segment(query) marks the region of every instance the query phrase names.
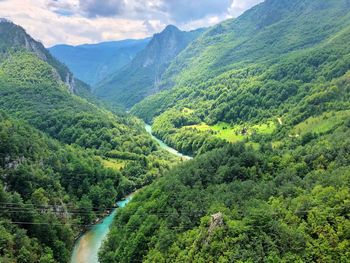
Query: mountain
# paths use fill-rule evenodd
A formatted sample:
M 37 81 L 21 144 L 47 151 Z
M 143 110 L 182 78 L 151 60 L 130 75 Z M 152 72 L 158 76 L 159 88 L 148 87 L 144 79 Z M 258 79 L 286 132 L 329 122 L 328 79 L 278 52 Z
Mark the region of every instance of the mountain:
M 51 65 L 55 70 L 56 77 L 63 81 L 68 87 L 71 92 L 74 92 L 76 86 L 73 75 L 66 66 L 63 65 L 52 56 L 45 48 L 41 43 L 35 40 L 25 32 L 23 28 L 3 18 L 0 22 L 0 62 L 4 60 L 8 55 L 8 50 L 15 51 L 24 49 L 35 54 L 37 57 Z
M 103 108 L 101 108 L 76 95 L 77 82 L 67 68 L 54 59 L 44 47 L 25 33 L 24 29 L 10 22 L 2 20 L 0 24 L 0 213 L 0 262 L 69 262 L 75 238 L 85 229 L 113 208 L 117 199 L 150 182 L 161 175 L 173 163 L 178 161 L 160 150 L 144 129 L 143 124 L 135 118 L 125 115 L 115 115 Z
M 73 72 L 76 77 L 93 86 L 107 76 L 111 74 L 127 64 L 134 58 L 137 53 L 146 47 L 150 39 L 143 39 L 141 40 L 128 40 L 108 42 L 104 42 L 96 44 L 88 44 L 75 46 L 65 45 L 57 45 L 49 48 L 49 50 L 53 56 L 66 65 Z
M 100 263 L 132 262 L 349 262 L 350 250 L 350 48 L 350 2 L 346 0 L 266 0 L 237 18 L 224 21 L 199 35 L 176 55 L 168 57 L 170 39 L 181 33 L 174 27 L 166 28 L 168 37 L 161 42 L 159 33 L 134 60 L 136 71 L 125 80 L 135 83 L 138 76 L 151 86 L 142 86 L 120 91 L 127 107 L 153 91 L 159 92 L 134 105 L 130 111 L 151 124 L 155 135 L 183 153 L 193 154 L 194 158 L 183 162 L 161 150 L 145 131 L 143 122 L 129 114 L 116 115 L 87 101 L 70 88 L 59 73 L 62 65 L 40 57 L 40 52 L 21 41 L 24 30 L 1 20 L 0 57 L 0 262 L 68 262 L 73 243 L 81 232 L 115 206 L 115 199 L 139 189 L 127 206 L 119 210 L 99 253 Z M 119 94 L 107 94 L 115 103 Z M 163 71 L 156 71 L 157 66 L 165 64 Z M 144 94 L 137 94 L 138 87 L 142 87 Z M 161 53 L 160 46 L 168 47 Z
M 302 0 L 291 1 L 285 0 L 266 0 L 245 13 L 237 19 L 228 20 L 213 27 L 186 49 L 171 65 L 164 76 L 164 85 L 168 86 L 183 85 L 197 80 L 201 82 L 226 71 L 239 68 L 245 65 L 251 65 L 260 62 L 273 62 L 276 57 L 315 46 L 348 25 L 348 14 L 349 4 L 347 0 L 316 1 L 312 0 L 309 4 Z
M 167 26 L 162 33 L 154 35 L 152 39 L 145 49 L 140 52 L 130 63 L 118 71 L 112 74 L 99 83 L 95 91 L 96 95 L 105 100 L 111 101 L 116 104 L 120 104 L 127 108 L 133 105 L 149 95 L 156 93 L 160 90 L 158 86 L 164 72 L 172 60 L 195 39 L 204 31 L 202 29 L 188 32 L 181 31 L 174 26 Z
M 346 0 L 266 0 L 237 18 L 225 21 L 208 30 L 179 54 L 164 73 L 160 86 L 168 89 L 147 98 L 133 107 L 131 111 L 151 123 L 155 135 L 182 152 L 195 154 L 193 160 L 177 166 L 144 190 L 123 210 L 118 214 L 100 254 L 100 263 L 126 262 L 347 262 L 350 254 L 349 233 L 343 231 L 349 227 L 350 177 L 350 48 L 350 2 Z
M 248 11 L 238 18 L 226 21 L 210 29 L 197 39 L 174 60 L 164 74 L 160 87 L 173 87 L 158 94 L 147 98 L 133 107 L 132 112 L 148 122 L 154 122 L 153 131 L 168 143 L 187 153 L 199 152 L 209 147 L 208 141 L 215 145 L 223 138 L 232 142 L 243 140 L 246 136 L 242 135 L 242 130 L 251 130 L 247 133 L 266 132 L 262 127 L 279 125 L 280 121 L 272 125 L 277 120 L 282 119 L 289 123 L 298 123 L 314 115 L 330 110 L 317 105 L 315 98 L 327 94 L 329 101 L 327 105 L 336 108 L 337 98 L 348 98 L 341 88 L 336 95 L 332 96 L 332 81 L 344 75 L 349 69 L 348 47 L 345 43 L 349 37 L 350 27 L 349 2 L 344 0 L 338 1 L 287 1 L 268 0 Z M 199 134 L 191 127 L 201 131 Z M 216 133 L 213 137 L 207 133 Z M 181 137 L 182 144 L 177 143 Z M 315 105 L 309 102 L 315 100 Z M 220 131 L 226 127 L 227 131 Z

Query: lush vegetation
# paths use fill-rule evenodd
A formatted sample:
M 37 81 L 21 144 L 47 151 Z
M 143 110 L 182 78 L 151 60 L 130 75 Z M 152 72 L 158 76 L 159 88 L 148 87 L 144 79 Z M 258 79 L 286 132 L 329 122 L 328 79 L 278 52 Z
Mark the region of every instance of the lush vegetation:
M 158 149 L 157 145 L 144 130 L 143 123 L 135 118 L 125 115 L 115 115 L 73 94 L 68 86 L 57 74 L 58 70 L 50 64 L 37 53 L 19 46 L 15 50 L 11 47 L 4 49 L 0 61 L 0 220 L 0 261 L 12 263 L 41 262 L 41 263 L 68 262 L 75 239 L 81 231 L 102 217 L 115 206 L 115 202 L 127 194 L 151 182 L 176 162 L 177 159 Z M 10 29 L 16 29 L 8 37 L 22 36 L 22 29 L 11 24 Z M 76 81 L 76 85 L 87 86 L 83 83 Z M 2 34 L 8 30 L 3 28 Z
M 64 145 L 33 128 L 22 121 L 17 121 L 0 112 L 0 157 L 1 161 L 0 170 L 1 177 L 0 186 L 0 208 L 1 212 L 0 221 L 0 262 L 68 262 L 74 239 L 82 228 L 103 215 L 105 211 L 114 207 L 116 198 L 121 197 L 124 191 L 128 191 L 122 183 L 123 177 L 120 171 L 105 168 L 99 159 L 90 151 L 77 147 Z
M 171 67 L 183 66 L 190 60 L 190 68 L 184 67 L 183 71 L 175 76 L 176 81 L 168 81 L 175 84 L 173 88 L 147 98 L 133 108 L 132 112 L 149 122 L 153 122 L 154 129 L 157 134 L 176 148 L 183 149 L 174 138 L 190 138 L 184 143 L 192 147 L 184 147 L 191 153 L 202 152 L 201 147 L 218 137 L 232 142 L 243 139 L 238 137 L 226 136 L 208 136 L 208 131 L 201 137 L 204 138 L 202 145 L 197 143 L 199 135 L 187 130 L 187 125 L 200 125 L 204 123 L 211 126 L 224 122 L 229 124 L 231 128 L 238 127 L 246 128 L 265 125 L 271 121 L 287 129 L 311 117 L 317 117 L 327 112 L 348 109 L 349 91 L 343 84 L 349 78 L 347 72 L 350 68 L 349 46 L 346 44 L 350 36 L 350 20 L 349 13 L 343 11 L 350 8 L 344 1 L 332 1 L 325 3 L 316 0 L 308 2 L 309 15 L 301 15 L 298 6 L 306 5 L 305 1 L 298 0 L 296 6 L 292 7 L 290 2 L 281 4 L 283 8 L 273 1 L 269 1 L 249 11 L 237 20 L 227 21 L 209 30 L 188 49 L 182 52 Z M 251 23 L 262 26 L 258 31 L 251 30 L 246 32 L 250 40 L 230 50 L 230 57 L 222 57 L 218 52 L 226 49 L 218 47 L 233 37 L 243 25 L 251 27 Z M 252 16 L 266 11 L 270 10 L 269 19 L 277 19 L 272 26 L 262 25 L 263 21 L 254 21 Z M 217 63 L 207 69 L 204 62 L 193 64 L 196 59 L 189 60 L 194 51 L 197 57 L 203 56 Z M 290 42 L 285 43 L 286 33 L 292 34 L 296 29 L 298 33 Z M 311 25 L 318 33 L 309 39 L 300 35 L 309 35 Z M 253 50 L 259 53 L 253 62 L 247 58 L 254 54 Z M 278 17 L 280 13 L 289 12 L 287 16 Z M 207 47 L 208 41 L 218 48 Z M 276 46 L 266 45 L 272 40 Z M 182 111 L 188 108 L 190 113 Z M 338 19 L 332 19 L 337 15 Z M 222 27 L 222 31 L 216 31 Z M 248 50 L 250 55 L 246 56 Z M 208 79 L 213 73 L 213 77 Z
M 82 229 L 113 208 L 116 199 L 146 185 L 118 215 L 100 253 L 100 263 L 126 262 L 350 262 L 350 85 L 350 6 L 348 0 L 267 0 L 236 19 L 226 21 L 208 30 L 175 58 L 172 52 L 170 61 L 159 49 L 140 54 L 131 71 L 122 75 L 120 83 L 129 83 L 132 87 L 120 95 L 115 102 L 123 102 L 127 108 L 155 90 L 154 81 L 157 89 L 169 89 L 147 98 L 132 108 L 132 112 L 152 124 L 154 133 L 168 144 L 184 153 L 197 155 L 193 160 L 177 165 L 177 159 L 161 151 L 144 130 L 142 122 L 126 114 L 115 115 L 73 94 L 59 73 L 66 67 L 46 60 L 39 54 L 20 45 L 22 41 L 2 42 L 0 61 L 0 262 L 39 262 L 43 263 L 68 262 L 74 239 Z M 0 33 L 10 39 L 18 33 L 13 25 Z M 84 83 L 77 82 L 84 89 L 80 95 L 90 96 Z M 156 63 L 147 64 L 150 54 Z M 116 99 L 111 92 L 103 95 Z M 160 73 L 154 64 L 163 67 Z
M 100 254 L 101 262 L 311 262 L 349 262 L 350 250 L 349 236 L 350 164 L 350 70 L 349 50 L 350 22 L 348 1 L 268 0 L 234 20 L 226 21 L 210 29 L 176 58 L 164 75 L 161 86 L 171 88 L 150 97 L 133 107 L 132 112 L 152 124 L 154 133 L 174 147 L 189 154 L 197 154 L 196 158 L 171 170 L 162 178 L 145 189 L 119 214 L 109 237 Z
M 305 135 L 299 138 L 283 139 L 283 147 L 273 149 L 271 143 L 264 143 L 257 151 L 242 144 L 228 145 L 223 148 L 214 150 L 174 169 L 156 183 L 142 191 L 118 216 L 108 240 L 100 254 L 101 262 L 267 262 L 348 262 L 350 254 L 349 232 L 350 220 L 349 216 L 350 186 L 350 146 L 349 135 L 350 119 L 346 118 L 341 124 L 322 135 Z
M 53 67 L 55 71 L 55 78 L 60 79 L 67 84 L 72 86 L 69 88 L 74 88 L 78 92 L 85 92 L 87 87 L 78 83 L 78 85 L 74 85 L 73 77 L 71 73 L 68 68 L 53 57 L 45 48 L 41 43 L 35 40 L 29 35 L 25 31 L 23 28 L 11 22 L 2 22 L 0 25 L 0 60 L 1 62 L 7 58 L 11 57 L 12 53 L 25 49 L 30 52 L 34 54 L 39 58 L 47 63 Z

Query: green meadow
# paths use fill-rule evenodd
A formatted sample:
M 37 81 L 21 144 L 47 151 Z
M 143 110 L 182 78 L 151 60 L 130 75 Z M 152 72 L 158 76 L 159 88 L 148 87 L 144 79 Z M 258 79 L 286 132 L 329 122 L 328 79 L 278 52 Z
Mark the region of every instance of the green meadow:
M 233 126 L 228 123 L 222 122 L 211 126 L 205 123 L 200 124 L 196 125 L 185 126 L 184 128 L 190 128 L 205 132 L 208 131 L 212 133 L 216 137 L 227 141 L 233 143 L 242 141 L 248 138 L 254 134 L 272 134 L 275 130 L 277 125 L 274 121 L 270 121 L 266 123 L 251 125 L 247 124 L 243 125 L 235 125 Z
M 302 122 L 295 126 L 293 130 L 292 131 L 292 135 L 296 136 L 300 136 L 304 135 L 308 133 L 316 133 L 320 134 L 329 132 L 331 130 L 335 127 L 342 123 L 347 119 L 350 117 L 350 110 L 346 110 L 344 111 L 332 112 L 328 112 L 323 114 L 319 116 L 311 117 Z

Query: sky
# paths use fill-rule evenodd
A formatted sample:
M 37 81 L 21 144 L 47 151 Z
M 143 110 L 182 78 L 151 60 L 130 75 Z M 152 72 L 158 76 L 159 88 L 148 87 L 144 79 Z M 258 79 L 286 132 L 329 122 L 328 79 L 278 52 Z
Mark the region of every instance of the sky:
M 155 33 L 162 31 L 167 25 L 172 24 L 183 30 L 190 30 L 202 27 L 208 27 L 230 18 L 237 17 L 245 11 L 264 0 L 0 0 L 0 17 L 8 19 L 24 27 L 31 36 L 40 41 L 47 47 L 59 44 L 68 44 L 75 45 L 125 39 L 139 39 L 151 36 Z

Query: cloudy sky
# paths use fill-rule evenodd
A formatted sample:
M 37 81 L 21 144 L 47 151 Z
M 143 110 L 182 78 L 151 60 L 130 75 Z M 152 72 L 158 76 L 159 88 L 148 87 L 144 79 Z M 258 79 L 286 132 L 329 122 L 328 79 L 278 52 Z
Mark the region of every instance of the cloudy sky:
M 35 38 L 41 41 L 48 47 L 56 44 L 65 43 L 75 45 L 85 43 L 95 43 L 103 41 L 118 40 L 130 38 L 144 38 L 162 30 L 167 24 L 174 24 L 184 30 L 188 30 L 215 24 L 225 19 L 236 17 L 245 11 L 263 0 L 0 0 L 0 17 L 9 19 L 22 26 Z

